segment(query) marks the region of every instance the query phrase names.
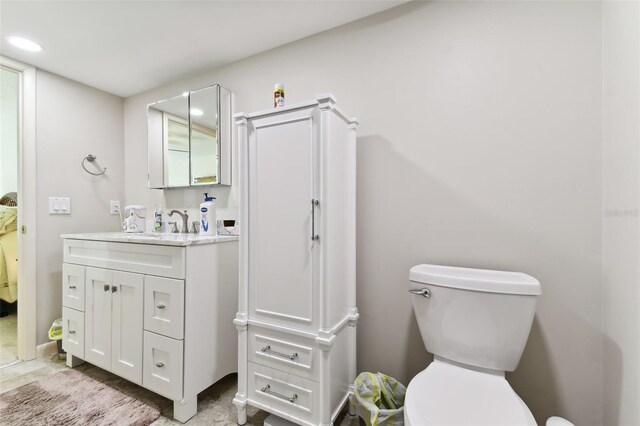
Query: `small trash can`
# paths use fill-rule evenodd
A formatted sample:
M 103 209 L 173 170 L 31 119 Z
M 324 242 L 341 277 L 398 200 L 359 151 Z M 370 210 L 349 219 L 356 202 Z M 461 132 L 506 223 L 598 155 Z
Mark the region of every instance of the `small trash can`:
M 53 322 L 49 330 L 49 336 L 50 340 L 57 341 L 57 351 L 59 359 L 66 359 L 66 353 L 62 347 L 62 317 Z
M 352 402 L 356 409 L 358 416 L 363 419 L 368 426 L 400 426 L 404 425 L 404 403 L 406 391 L 406 387 L 394 378 L 381 373 L 376 373 L 364 372 L 357 377 L 354 383 L 354 393 L 352 397 Z

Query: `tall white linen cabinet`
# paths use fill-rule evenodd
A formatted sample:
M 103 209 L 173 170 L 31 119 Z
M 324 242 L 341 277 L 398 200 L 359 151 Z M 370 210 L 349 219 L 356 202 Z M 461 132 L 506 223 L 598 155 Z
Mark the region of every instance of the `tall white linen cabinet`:
M 357 120 L 343 115 L 332 95 L 321 95 L 314 100 L 286 107 L 250 114 L 239 113 L 235 117 L 239 135 L 240 218 L 243 229 L 240 238 L 240 277 L 239 310 L 234 321 L 238 330 L 239 359 L 238 390 L 233 402 L 238 407 L 238 424 L 245 425 L 247 403 L 301 425 L 331 425 L 349 397 L 356 374 L 356 325 L 358 318 L 355 289 L 356 139 Z

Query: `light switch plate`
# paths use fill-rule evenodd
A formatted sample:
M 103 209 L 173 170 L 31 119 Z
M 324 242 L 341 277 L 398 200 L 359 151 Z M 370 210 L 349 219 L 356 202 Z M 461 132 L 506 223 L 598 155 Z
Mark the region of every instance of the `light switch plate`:
M 71 211 L 70 198 L 64 197 L 49 197 L 49 214 L 56 215 L 70 215 Z

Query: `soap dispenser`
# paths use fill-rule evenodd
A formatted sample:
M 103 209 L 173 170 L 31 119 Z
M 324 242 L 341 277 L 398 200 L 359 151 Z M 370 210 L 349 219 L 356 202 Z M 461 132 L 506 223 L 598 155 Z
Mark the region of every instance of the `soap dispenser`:
M 205 200 L 200 206 L 201 215 L 200 228 L 200 235 L 209 236 L 216 235 L 216 214 L 215 207 L 214 203 L 215 197 L 209 197 L 208 193 L 204 193 Z

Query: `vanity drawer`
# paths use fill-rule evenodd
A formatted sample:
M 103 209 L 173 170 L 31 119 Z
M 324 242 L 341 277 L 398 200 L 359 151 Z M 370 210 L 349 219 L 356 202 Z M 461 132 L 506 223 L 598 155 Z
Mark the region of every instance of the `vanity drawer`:
M 249 361 L 313 380 L 319 381 L 318 359 L 320 355 L 318 348 L 311 345 L 316 343 L 301 337 L 276 331 L 253 326 L 249 326 L 248 340 Z
M 86 267 L 64 263 L 63 266 L 62 280 L 63 306 L 80 311 L 85 311 L 85 268 Z
M 137 273 L 183 279 L 185 278 L 185 251 L 184 247 L 154 245 L 154 244 L 123 243 L 99 241 L 64 239 L 64 262 L 69 263 Z
M 63 331 L 62 337 L 63 343 L 63 348 L 66 352 L 71 354 L 80 358 L 84 358 L 85 336 L 85 332 L 84 313 L 76 310 L 65 307 L 63 307 L 63 321 L 62 325 Z
M 143 358 L 143 385 L 144 387 L 170 399 L 174 400 L 181 400 L 183 393 L 183 341 L 173 339 L 145 331 L 144 335 Z
M 145 276 L 144 303 L 144 329 L 153 332 L 176 339 L 183 339 L 184 333 L 184 281 L 180 280 L 164 278 L 152 276 Z
M 314 415 L 319 409 L 319 384 L 310 380 L 264 366 L 248 362 L 248 399 L 268 408 L 288 414 L 305 422 L 314 423 Z

